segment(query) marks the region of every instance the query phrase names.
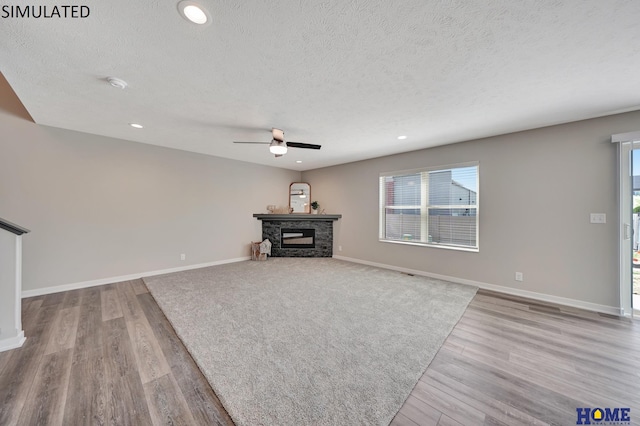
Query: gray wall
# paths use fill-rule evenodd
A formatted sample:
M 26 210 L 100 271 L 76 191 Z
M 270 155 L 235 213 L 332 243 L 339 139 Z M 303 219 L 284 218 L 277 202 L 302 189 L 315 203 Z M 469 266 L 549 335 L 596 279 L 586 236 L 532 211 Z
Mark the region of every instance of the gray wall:
M 304 172 L 301 179 L 311 183 L 314 197 L 328 213 L 343 213 L 343 218 L 336 223 L 333 254 L 468 280 L 609 306 L 618 306 L 616 160 L 616 146 L 610 143 L 611 134 L 633 131 L 640 129 L 640 111 L 439 147 Z M 479 253 L 378 242 L 378 175 L 382 172 L 476 161 L 480 161 L 479 215 Z M 589 224 L 590 212 L 607 213 L 607 223 L 603 225 Z M 524 282 L 515 282 L 515 271 L 524 272 Z
M 249 256 L 249 242 L 261 238 L 261 223 L 252 217 L 253 213 L 265 212 L 268 204 L 288 205 L 288 184 L 300 180 L 300 172 L 274 168 L 37 125 L 16 109 L 16 99 L 2 78 L 0 90 L 0 216 L 32 230 L 23 239 L 23 290 L 30 290 Z M 180 261 L 180 253 L 186 253 L 186 261 Z M 213 139 L 210 143 L 230 143 Z

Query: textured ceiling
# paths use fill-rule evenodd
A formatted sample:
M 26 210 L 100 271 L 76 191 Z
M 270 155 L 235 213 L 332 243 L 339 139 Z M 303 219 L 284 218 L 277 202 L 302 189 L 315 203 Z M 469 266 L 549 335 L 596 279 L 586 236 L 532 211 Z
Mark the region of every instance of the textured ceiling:
M 308 169 L 631 110 L 640 109 L 640 1 L 591 0 L 533 1 L 494 0 L 480 1 L 379 0 L 273 1 L 201 0 L 212 16 L 212 24 L 202 27 L 188 22 L 177 12 L 177 1 L 139 0 L 85 1 L 77 3 L 90 6 L 91 15 L 85 19 L 0 18 L 0 69 L 36 123 L 297 170 Z M 269 154 L 267 146 L 231 144 L 233 140 L 270 140 L 270 127 L 284 128 L 286 139 L 323 145 L 320 151 L 292 149 L 281 159 Z M 105 81 L 106 76 L 116 76 L 128 82 L 127 90 L 114 89 Z M 131 121 L 145 125 L 141 131 L 128 126 Z

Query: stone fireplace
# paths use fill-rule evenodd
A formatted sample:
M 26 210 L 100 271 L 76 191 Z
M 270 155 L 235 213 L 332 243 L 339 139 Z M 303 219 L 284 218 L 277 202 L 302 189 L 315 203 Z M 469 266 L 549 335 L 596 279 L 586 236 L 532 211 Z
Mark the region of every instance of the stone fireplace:
M 333 257 L 333 222 L 339 219 L 341 215 L 320 214 L 316 215 L 308 214 L 254 214 L 253 216 L 262 221 L 262 239 L 269 239 L 272 244 L 271 253 L 272 257 Z

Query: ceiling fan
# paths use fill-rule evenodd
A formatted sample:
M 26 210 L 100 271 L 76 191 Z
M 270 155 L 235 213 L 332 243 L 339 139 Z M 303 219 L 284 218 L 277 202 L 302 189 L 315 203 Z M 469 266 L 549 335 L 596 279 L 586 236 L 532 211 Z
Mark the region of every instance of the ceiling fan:
M 276 158 L 282 156 L 287 153 L 287 147 L 296 148 L 314 149 L 319 150 L 321 147 L 321 145 L 296 142 L 285 142 L 284 137 L 284 131 L 280 129 L 273 128 L 271 129 L 272 135 L 272 142 L 250 142 L 234 141 L 234 143 L 245 144 L 268 144 L 270 152 L 274 154 Z

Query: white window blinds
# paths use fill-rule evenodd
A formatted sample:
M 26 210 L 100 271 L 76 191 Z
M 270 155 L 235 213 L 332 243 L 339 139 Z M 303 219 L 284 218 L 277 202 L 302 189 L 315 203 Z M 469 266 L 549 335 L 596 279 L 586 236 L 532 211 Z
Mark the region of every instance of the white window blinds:
M 380 240 L 434 246 L 478 250 L 478 219 L 479 215 L 478 194 L 479 183 L 478 162 L 461 165 L 386 173 L 380 174 Z

